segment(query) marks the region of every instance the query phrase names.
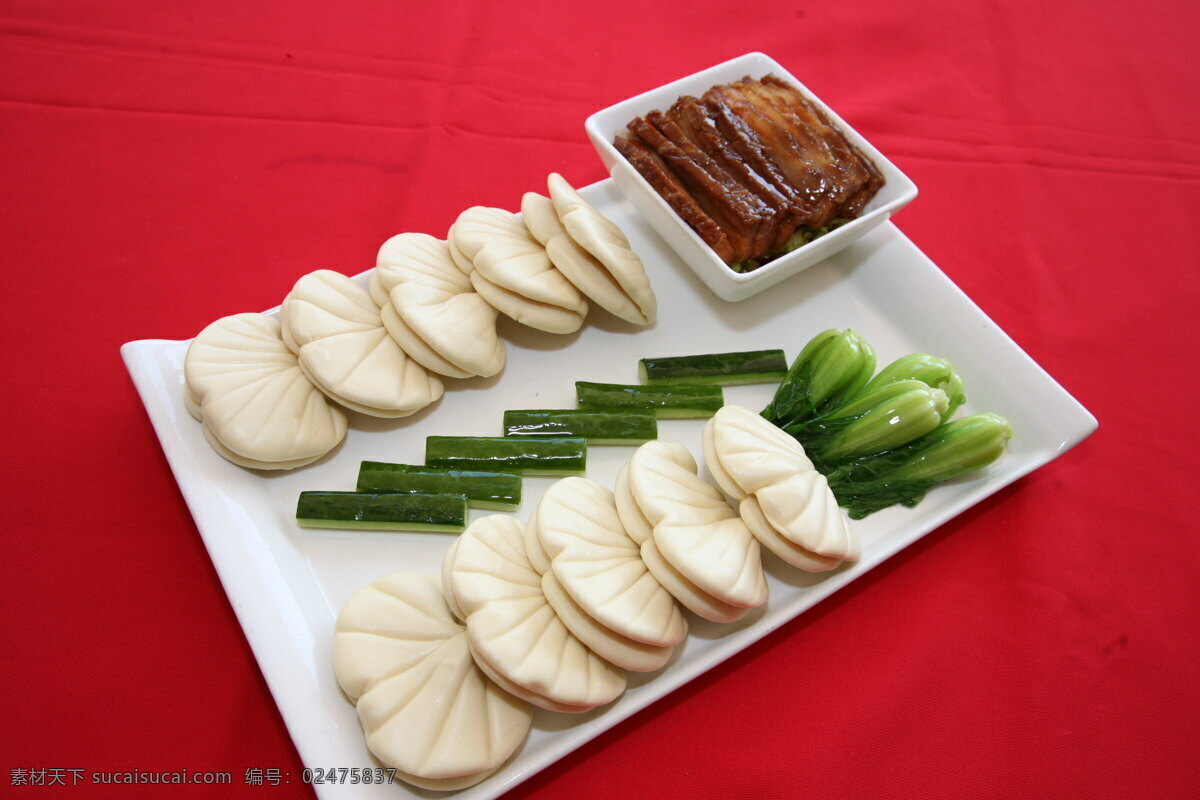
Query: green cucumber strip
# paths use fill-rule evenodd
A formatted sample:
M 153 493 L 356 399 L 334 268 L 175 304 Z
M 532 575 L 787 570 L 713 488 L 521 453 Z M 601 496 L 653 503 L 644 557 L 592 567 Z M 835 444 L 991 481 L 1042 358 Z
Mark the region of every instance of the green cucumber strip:
M 393 492 L 431 494 L 465 494 L 470 507 L 493 510 L 516 510 L 521 504 L 522 479 L 518 474 L 369 461 L 362 461 L 357 480 L 357 492 Z
M 581 437 L 588 440 L 588 444 L 637 445 L 657 438 L 657 424 L 654 412 L 650 409 L 590 410 L 568 409 L 532 409 L 528 410 L 509 410 L 504 413 L 505 437 Z
M 425 461 L 427 465 L 460 469 L 515 473 L 526 475 L 570 476 L 584 474 L 586 470 L 587 440 L 580 438 L 469 437 L 431 436 L 426 439 Z
M 639 361 L 639 373 L 641 381 L 646 384 L 707 384 L 728 385 L 758 383 L 777 383 L 787 375 L 788 364 L 783 349 L 764 350 L 656 358 L 644 358 Z
M 466 528 L 467 500 L 465 495 L 397 493 L 369 493 L 338 491 L 303 491 L 299 496 L 296 515 L 298 524 L 303 527 L 316 528 L 462 532 Z
M 607 384 L 576 381 L 577 404 L 580 409 L 652 409 L 658 418 L 699 418 L 710 417 L 725 404 L 722 387 L 718 385 L 698 385 L 676 384 L 653 386 Z

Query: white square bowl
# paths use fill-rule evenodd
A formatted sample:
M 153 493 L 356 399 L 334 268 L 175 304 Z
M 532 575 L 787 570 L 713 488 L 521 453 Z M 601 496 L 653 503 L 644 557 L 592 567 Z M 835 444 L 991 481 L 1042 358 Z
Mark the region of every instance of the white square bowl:
M 594 113 L 586 121 L 585 130 L 621 193 L 651 226 L 720 298 L 731 301 L 744 300 L 831 256 L 871 231 L 917 196 L 916 185 L 822 101 L 769 56 L 759 53 L 749 53 L 670 83 Z M 751 272 L 738 273 L 725 264 L 614 147 L 613 140 L 633 120 L 655 109 L 665 111 L 682 95 L 700 96 L 712 86 L 733 82 L 744 77 L 760 78 L 770 74 L 791 83 L 804 93 L 841 129 L 847 138 L 874 162 L 887 181 L 857 219 Z

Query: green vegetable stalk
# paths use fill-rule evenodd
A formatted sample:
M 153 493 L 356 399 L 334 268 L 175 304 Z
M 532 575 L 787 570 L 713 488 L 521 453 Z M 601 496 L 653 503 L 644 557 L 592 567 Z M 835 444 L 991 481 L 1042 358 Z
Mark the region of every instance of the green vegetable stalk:
M 762 413 L 763 417 L 781 427 L 801 423 L 831 411 L 849 398 L 855 396 L 870 379 L 875 367 L 875 353 L 867 341 L 851 329 L 830 329 L 814 337 L 805 347 L 790 367 L 771 402 Z
M 950 362 L 944 359 L 923 353 L 912 353 L 898 359 L 885 367 L 863 387 L 858 396 L 861 397 L 891 382 L 912 379 L 919 380 L 946 393 L 949 402 L 942 416 L 942 422 L 948 421 L 953 414 L 966 400 L 962 380 Z
M 1002 455 L 1013 435 L 1010 423 L 1003 417 L 989 413 L 980 413 L 942 424 L 926 435 L 900 448 L 859 459 L 827 473 L 830 485 L 840 504 L 847 509 L 851 518 L 858 519 L 897 503 L 910 508 L 920 502 L 928 491 L 939 483 L 985 467 Z
M 893 381 L 857 400 L 851 402 L 831 413 L 826 420 L 826 427 L 834 432 L 823 441 L 814 441 L 811 456 L 818 463 L 829 464 L 895 449 L 931 432 L 940 425 L 949 401 L 945 393 L 916 380 Z

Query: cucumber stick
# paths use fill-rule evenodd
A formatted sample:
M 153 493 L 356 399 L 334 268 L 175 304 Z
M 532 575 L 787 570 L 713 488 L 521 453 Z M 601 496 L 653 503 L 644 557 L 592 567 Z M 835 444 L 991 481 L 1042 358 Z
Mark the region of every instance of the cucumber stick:
M 638 445 L 657 438 L 657 424 L 654 412 L 649 409 L 591 410 L 569 409 L 545 409 L 541 410 L 509 410 L 504 413 L 505 437 L 581 437 L 587 439 L 589 444 Z
M 335 491 L 304 491 L 299 496 L 296 515 L 300 527 L 318 528 L 460 532 L 466 528 L 467 500 L 463 495 L 396 493 L 370 493 Z
M 725 385 L 759 383 L 778 383 L 787 375 L 788 364 L 783 350 L 776 349 L 658 358 L 644 358 L 639 361 L 639 375 L 644 384 L 714 384 Z
M 431 436 L 426 439 L 425 461 L 427 465 L 459 469 L 516 473 L 524 475 L 546 475 L 559 476 L 582 475 L 586 471 L 587 441 L 581 438 L 493 437 L 471 437 Z
M 396 492 L 430 494 L 464 494 L 471 507 L 494 510 L 515 510 L 520 506 L 522 484 L 520 475 L 516 474 L 368 461 L 362 461 L 357 480 L 357 492 Z
M 658 418 L 699 418 L 710 417 L 724 405 L 723 389 L 718 385 L 667 384 L 655 386 L 607 384 L 577 381 L 576 386 L 577 405 L 581 409 L 652 409 Z

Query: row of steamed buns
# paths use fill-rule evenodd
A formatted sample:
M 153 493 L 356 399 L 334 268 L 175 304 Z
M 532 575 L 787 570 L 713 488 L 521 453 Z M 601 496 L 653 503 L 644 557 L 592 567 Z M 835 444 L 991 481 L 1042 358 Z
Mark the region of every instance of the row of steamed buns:
M 704 429 L 704 460 L 718 487 L 701 478 L 696 460 L 681 444 L 655 440 L 640 446 L 618 475 L 613 491 L 584 477 L 565 478 L 550 486 L 526 523 L 506 514 L 480 517 L 449 546 L 438 577 L 405 572 L 385 576 L 351 597 L 338 615 L 333 644 L 334 670 L 340 686 L 355 704 L 369 750 L 406 780 L 422 787 L 449 790 L 472 785 L 501 767 L 518 750 L 530 727 L 533 707 L 576 714 L 609 704 L 625 692 L 627 671 L 652 672 L 664 667 L 689 633 L 685 610 L 717 623 L 733 622 L 768 601 L 760 547 L 765 547 L 799 569 L 821 573 L 860 556 L 860 542 L 825 481 L 795 440 L 744 406 L 724 406 Z
M 194 338 L 184 359 L 185 403 L 216 452 L 236 464 L 255 469 L 291 469 L 320 459 L 343 440 L 347 427 L 346 409 L 375 417 L 394 418 L 410 415 L 441 398 L 444 380 L 496 375 L 506 364 L 506 348 L 495 327 L 501 313 L 526 326 L 551 333 L 572 333 L 582 325 L 590 302 L 635 325 L 649 325 L 656 318 L 656 299 L 643 265 L 618 227 L 593 207 L 558 174 L 548 176 L 548 196 L 526 193 L 520 216 L 501 209 L 476 206 L 461 213 L 444 240 L 421 233 L 401 233 L 382 244 L 366 290 L 341 273 L 321 269 L 300 278 L 285 299 L 278 316 L 244 313 L 218 319 Z

